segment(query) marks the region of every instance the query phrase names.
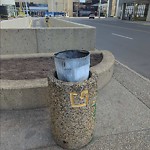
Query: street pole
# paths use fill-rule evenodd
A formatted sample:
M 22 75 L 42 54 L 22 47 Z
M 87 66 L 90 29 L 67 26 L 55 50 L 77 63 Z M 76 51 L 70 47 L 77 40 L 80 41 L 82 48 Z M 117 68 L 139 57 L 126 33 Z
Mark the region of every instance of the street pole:
M 107 17 L 109 17 L 109 11 L 110 7 L 109 9 L 110 1 L 111 0 L 108 0 L 107 3 Z
M 65 12 L 64 1 L 64 0 L 63 1 L 63 12 Z
M 110 0 L 108 0 L 107 5 L 107 17 L 109 17 L 109 12 L 110 10 L 109 11 L 110 7 L 109 4 L 110 6 Z
M 78 14 L 80 7 L 80 0 L 78 0 L 78 12 L 77 13 L 79 18 L 79 12 Z
M 118 13 L 119 9 L 119 0 L 117 0 L 117 4 L 116 13 L 116 17 L 120 17 L 119 16 L 118 14 L 120 13 Z
M 67 8 L 68 16 L 70 16 L 69 7 L 69 0 L 66 2 L 68 3 Z
M 77 6 L 77 18 L 78 16 L 78 8 L 79 4 L 75 5 Z
M 27 1 L 28 0 L 25 0 L 26 10 L 27 15 L 26 13 L 26 15 L 29 16 L 28 12 Z
M 99 18 L 100 18 L 101 6 L 101 0 L 99 0 Z
M 28 11 L 29 15 L 31 15 L 30 12 L 30 10 L 28 6 Z M 30 0 L 28 0 L 29 5 L 30 7 Z

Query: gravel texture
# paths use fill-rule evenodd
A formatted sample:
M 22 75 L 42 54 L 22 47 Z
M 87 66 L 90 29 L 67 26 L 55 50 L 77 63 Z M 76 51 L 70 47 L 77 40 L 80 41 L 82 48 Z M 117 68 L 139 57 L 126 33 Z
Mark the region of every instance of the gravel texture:
M 48 80 L 49 84 L 49 97 L 50 111 L 52 115 L 51 118 L 51 128 L 52 134 L 54 139 L 57 144 L 64 148 L 71 149 L 78 149 L 88 144 L 91 140 L 93 136 L 93 133 L 95 121 L 96 107 L 97 85 L 97 78 L 98 78 L 97 74 L 93 73 L 92 73 L 90 78 L 89 79 L 84 81 L 85 82 L 64 82 L 57 79 L 54 74 L 50 75 Z M 79 107 L 75 107 L 72 103 L 72 99 L 74 100 L 74 104 L 76 105 L 85 103 L 86 105 L 84 106 L 80 105 Z

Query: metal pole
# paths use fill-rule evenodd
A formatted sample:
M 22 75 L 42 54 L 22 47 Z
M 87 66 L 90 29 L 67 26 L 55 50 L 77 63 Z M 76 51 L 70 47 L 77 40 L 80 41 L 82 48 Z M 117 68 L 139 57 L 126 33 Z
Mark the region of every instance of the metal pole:
M 101 0 L 99 0 L 99 18 L 100 18 L 101 6 Z
M 78 14 L 80 7 L 80 0 L 78 0 L 78 10 L 77 15 L 79 18 L 79 12 Z
M 31 16 L 30 12 L 30 9 L 28 7 L 28 11 Z M 30 0 L 28 0 L 29 5 L 30 7 Z
M 108 0 L 107 5 L 107 17 L 109 17 L 109 13 L 110 5 L 109 7 L 110 3 L 110 0 Z
M 28 12 L 27 1 L 28 0 L 25 0 L 26 10 L 27 16 L 29 16 Z
M 78 10 L 79 4 L 75 5 L 77 6 L 77 18 L 78 16 Z
M 116 17 L 118 17 L 119 5 L 119 0 L 117 0 L 117 4 L 116 13 Z
M 68 0 L 67 3 L 68 3 L 67 8 L 68 16 L 70 16 L 70 13 L 69 10 L 70 12 L 69 7 L 69 1 L 71 0 Z

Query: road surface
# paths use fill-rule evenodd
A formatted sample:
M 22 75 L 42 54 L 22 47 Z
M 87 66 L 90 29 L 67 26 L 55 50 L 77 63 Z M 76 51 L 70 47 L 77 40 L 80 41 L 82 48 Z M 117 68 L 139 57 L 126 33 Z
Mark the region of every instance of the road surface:
M 78 18 L 70 18 L 66 20 L 69 20 L 75 22 L 92 26 L 96 27 L 96 48 L 100 50 L 108 50 L 112 52 L 117 60 L 126 65 L 137 72 L 145 77 L 150 79 L 150 23 L 135 23 L 127 21 L 117 20 L 119 19 L 107 18 L 98 19 Z

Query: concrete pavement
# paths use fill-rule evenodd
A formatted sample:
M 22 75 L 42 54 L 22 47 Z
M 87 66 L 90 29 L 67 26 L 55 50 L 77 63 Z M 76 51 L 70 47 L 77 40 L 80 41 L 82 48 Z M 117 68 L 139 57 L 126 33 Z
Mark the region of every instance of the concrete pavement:
M 38 18 L 34 17 L 32 20 L 32 27 L 41 28 L 48 27 L 48 26 L 45 21 L 45 17 L 36 17 Z
M 150 90 L 150 81 L 144 78 L 127 67 L 123 65 L 118 62 L 116 62 L 114 70 L 114 74 L 109 84 L 106 85 L 103 89 L 98 92 L 97 108 L 96 119 L 96 125 L 95 130 L 94 137 L 90 144 L 83 148 L 82 150 L 146 150 L 150 149 Z M 61 148 L 56 145 L 51 135 L 50 126 L 50 122 L 49 118 L 51 114 L 49 112 L 48 108 L 44 108 L 40 109 L 29 110 L 11 111 L 1 111 L 0 116 L 1 138 L 1 142 L 0 149 L 3 150 L 54 150 L 61 150 Z

